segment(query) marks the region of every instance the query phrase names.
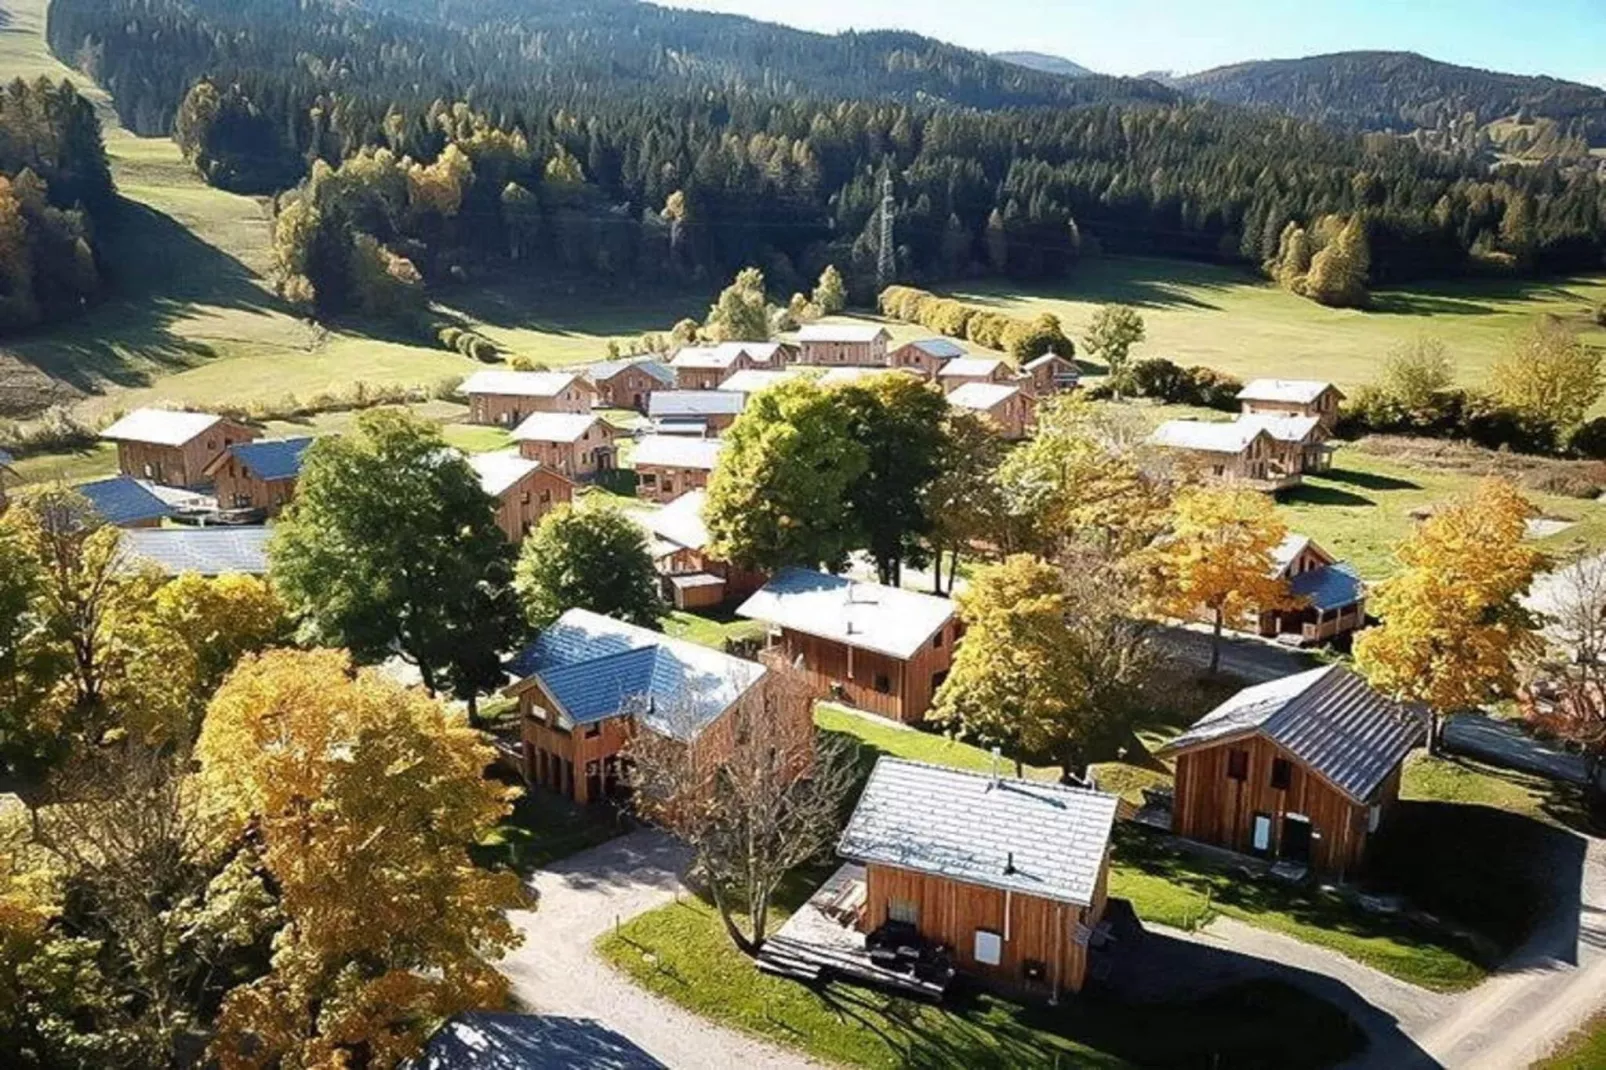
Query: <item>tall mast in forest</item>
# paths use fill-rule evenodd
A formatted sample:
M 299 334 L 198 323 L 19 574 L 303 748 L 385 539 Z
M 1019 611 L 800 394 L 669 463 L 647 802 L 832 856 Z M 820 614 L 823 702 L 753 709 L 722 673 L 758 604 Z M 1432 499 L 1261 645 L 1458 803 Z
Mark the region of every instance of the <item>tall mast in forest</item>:
M 896 254 L 894 244 L 894 224 L 895 206 L 892 177 L 889 168 L 884 178 L 881 210 L 877 273 L 877 290 L 885 289 L 895 281 L 896 271 Z

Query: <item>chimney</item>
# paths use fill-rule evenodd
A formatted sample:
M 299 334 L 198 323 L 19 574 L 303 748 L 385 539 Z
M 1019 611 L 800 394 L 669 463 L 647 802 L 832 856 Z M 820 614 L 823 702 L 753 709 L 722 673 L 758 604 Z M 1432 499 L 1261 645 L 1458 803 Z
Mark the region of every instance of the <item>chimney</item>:
M 1006 857 L 1006 863 L 1004 870 L 1004 875 L 1014 875 L 1016 872 L 1013 862 L 1013 852 L 1009 851 Z
M 1000 769 L 1001 754 L 1000 747 L 996 745 L 991 748 L 991 768 L 990 775 L 995 783 L 1001 782 Z

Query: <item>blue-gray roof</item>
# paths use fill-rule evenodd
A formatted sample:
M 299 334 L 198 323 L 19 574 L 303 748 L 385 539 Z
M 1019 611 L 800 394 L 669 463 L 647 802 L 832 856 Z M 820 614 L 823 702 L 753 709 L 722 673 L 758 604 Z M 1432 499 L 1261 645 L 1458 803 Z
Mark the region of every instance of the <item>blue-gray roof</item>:
M 461 1014 L 447 1021 L 429 1040 L 423 1052 L 407 1064 L 410 1070 L 668 1070 L 667 1066 L 622 1035 L 592 1019 L 477 1011 Z
M 964 357 L 967 352 L 959 343 L 947 338 L 929 338 L 910 342 L 909 345 L 936 359 L 951 359 Z
M 521 682 L 514 689 L 536 681 L 562 709 L 556 711 L 578 726 L 616 716 L 633 716 L 666 735 L 689 740 L 738 701 L 765 674 L 764 666 L 582 609 L 570 609 L 509 663 L 508 671 Z
M 4 449 L 0 449 L 0 467 L 14 465 L 15 460 L 14 456 Z
M 112 526 L 124 526 L 164 519 L 173 515 L 173 509 L 140 481 L 125 475 L 113 477 L 78 485 L 74 489 L 86 498 L 99 516 Z
M 268 569 L 267 546 L 271 531 L 266 527 L 225 527 L 136 529 L 123 534 L 122 550 L 132 564 L 151 564 L 168 576 L 192 572 L 205 576 L 229 574 L 263 575 Z
M 294 478 L 299 476 L 305 452 L 314 440 L 311 436 L 281 439 L 267 439 L 233 445 L 227 451 L 248 468 L 251 473 L 262 480 L 273 481 Z
M 1364 596 L 1365 588 L 1362 579 L 1346 561 L 1331 564 L 1303 572 L 1290 581 L 1291 594 L 1308 600 L 1309 605 L 1320 610 L 1332 610 L 1355 604 Z
M 630 360 L 622 359 L 597 362 L 579 369 L 589 376 L 593 382 L 604 382 L 632 368 L 638 368 L 657 381 L 672 386 L 675 381 L 675 372 L 662 362 L 655 360 Z
M 649 396 L 648 413 L 650 417 L 683 416 L 731 415 L 739 414 L 744 408 L 746 399 L 742 394 L 725 391 L 687 391 L 655 391 Z
M 1329 665 L 1243 689 L 1163 746 L 1158 753 L 1171 753 L 1199 746 L 1213 746 L 1257 734 L 1278 745 L 1354 801 L 1368 804 L 1379 788 L 1426 734 L 1421 713 L 1378 694 L 1362 677 L 1339 665 Z

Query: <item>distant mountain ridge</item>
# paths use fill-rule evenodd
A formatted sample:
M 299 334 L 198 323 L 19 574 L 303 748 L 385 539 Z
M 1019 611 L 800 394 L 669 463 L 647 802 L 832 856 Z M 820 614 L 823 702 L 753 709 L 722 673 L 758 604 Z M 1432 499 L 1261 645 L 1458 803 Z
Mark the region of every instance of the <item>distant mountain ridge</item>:
M 1080 64 L 1060 56 L 1030 51 L 995 52 L 992 58 L 1014 65 L 1041 72 L 1075 78 L 1093 77 L 1096 72 Z
M 1519 75 L 1448 64 L 1410 52 L 1356 51 L 1289 59 L 1244 62 L 1175 78 L 1167 83 L 1188 93 L 1226 104 L 1272 108 L 1300 117 L 1368 131 L 1407 131 L 1455 126 L 1471 115 L 1480 127 L 1519 113 L 1535 119 L 1548 119 L 1593 145 L 1606 144 L 1606 89 L 1549 77 Z

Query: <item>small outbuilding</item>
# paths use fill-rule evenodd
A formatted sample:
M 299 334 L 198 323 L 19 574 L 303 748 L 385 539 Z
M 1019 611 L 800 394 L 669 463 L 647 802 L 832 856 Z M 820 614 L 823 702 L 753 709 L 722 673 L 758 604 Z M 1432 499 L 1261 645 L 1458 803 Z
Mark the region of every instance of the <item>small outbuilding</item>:
M 247 509 L 259 511 L 266 516 L 275 516 L 293 498 L 306 451 L 315 439 L 309 437 L 265 439 L 232 445 L 208 466 L 205 473 L 212 478 L 217 502 L 221 509 Z
M 120 471 L 127 476 L 173 487 L 196 488 L 205 486 L 208 467 L 231 446 L 259 438 L 258 431 L 237 422 L 211 413 L 144 408 L 127 414 L 102 431 L 100 437 L 117 445 Z
M 565 413 L 590 413 L 598 390 L 586 377 L 571 371 L 537 371 L 483 370 L 470 375 L 459 389 L 469 399 L 469 421 L 476 424 L 515 427 L 528 415 L 538 412 Z
M 638 443 L 632 461 L 637 478 L 637 493 L 644 499 L 664 504 L 689 491 L 705 488 L 718 460 L 723 444 L 719 439 L 660 434 L 644 436 Z
M 482 490 L 497 501 L 496 522 L 510 542 L 519 543 L 530 533 L 544 516 L 559 504 L 572 501 L 574 485 L 569 479 L 536 461 L 511 451 L 471 455 L 467 461 L 479 478 Z
M 540 463 L 555 472 L 573 480 L 587 479 L 616 468 L 618 428 L 594 413 L 534 413 L 518 425 L 510 434 L 511 441 L 517 442 L 521 456 Z

